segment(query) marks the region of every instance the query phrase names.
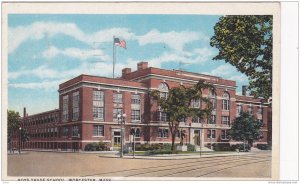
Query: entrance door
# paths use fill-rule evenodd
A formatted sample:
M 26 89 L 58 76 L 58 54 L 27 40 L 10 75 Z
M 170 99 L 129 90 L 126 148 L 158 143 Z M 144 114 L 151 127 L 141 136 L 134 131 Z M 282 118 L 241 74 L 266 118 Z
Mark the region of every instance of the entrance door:
M 193 137 L 194 141 L 194 145 L 200 146 L 198 145 L 200 145 L 200 141 L 199 136 L 200 130 L 194 130 L 194 139 Z
M 114 134 L 113 139 L 113 143 L 114 147 L 119 147 L 121 144 L 121 136 L 120 131 L 115 131 Z

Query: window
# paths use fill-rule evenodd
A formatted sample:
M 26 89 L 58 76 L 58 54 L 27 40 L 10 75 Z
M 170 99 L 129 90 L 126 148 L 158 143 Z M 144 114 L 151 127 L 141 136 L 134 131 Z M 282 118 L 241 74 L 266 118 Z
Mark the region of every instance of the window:
M 214 92 L 210 92 L 209 95 L 210 101 L 212 104 L 212 109 L 215 110 L 216 110 L 217 103 L 216 98 L 216 93 Z
M 192 123 L 200 123 L 201 122 L 199 117 L 193 117 L 192 119 Z
M 120 93 L 114 93 L 113 96 L 113 102 L 118 104 L 122 104 L 123 102 L 123 95 Z
M 222 97 L 223 98 L 222 101 L 222 110 L 229 110 L 229 94 L 226 92 L 225 92 Z
M 253 113 L 253 107 L 254 106 L 250 105 L 248 107 L 248 113 L 252 115 Z
M 166 128 L 162 129 L 164 128 L 159 128 L 158 131 L 158 137 L 163 138 L 168 138 L 168 129 Z
M 162 83 L 159 85 L 160 97 L 161 98 L 167 99 L 166 98 L 168 97 L 168 93 L 169 89 L 166 83 Z
M 141 103 L 141 99 L 140 95 L 134 94 L 133 93 L 131 100 L 131 104 L 140 104 Z
M 162 111 L 159 111 L 159 121 L 161 121 L 166 122 L 167 120 L 167 113 Z
M 239 116 L 242 111 L 242 105 L 237 105 L 237 114 L 235 115 Z
M 210 124 L 216 124 L 216 115 L 211 115 L 208 122 Z
M 228 139 L 227 136 L 227 130 L 222 130 L 221 139 Z
M 104 92 L 102 91 L 95 91 L 97 90 L 93 91 L 93 118 L 99 120 L 104 120 Z
M 216 138 L 216 130 L 212 130 L 211 129 L 207 130 L 207 138 Z
M 75 126 L 73 126 L 72 131 L 72 136 L 74 137 L 78 137 L 79 135 L 79 129 L 77 125 Z
M 94 125 L 93 128 L 93 136 L 104 136 L 104 125 Z
M 64 136 L 68 136 L 68 127 L 63 127 L 62 132 L 63 137 Z
M 139 138 L 140 136 L 140 128 L 132 128 L 131 131 L 134 132 L 135 132 L 135 137 Z
M 131 113 L 131 120 L 135 121 L 139 121 L 140 119 L 140 110 L 132 110 Z
M 67 121 L 68 119 L 68 95 L 64 95 L 66 96 L 63 96 L 63 104 L 62 107 L 63 105 L 62 119 L 63 121 Z
M 116 122 L 118 119 L 117 115 L 120 114 L 122 115 L 123 113 L 123 109 L 121 108 L 114 108 L 113 111 L 113 118 Z
M 222 116 L 222 124 L 227 125 L 229 125 L 229 116 Z
M 261 120 L 262 118 L 262 108 L 260 106 L 257 110 L 257 119 Z
M 72 108 L 73 106 L 72 112 L 73 112 L 72 116 L 72 120 L 78 120 L 79 116 L 79 91 L 75 92 L 73 94 L 73 99 Z
M 200 99 L 192 99 L 191 103 L 191 107 L 194 108 L 200 108 L 201 106 L 201 104 Z

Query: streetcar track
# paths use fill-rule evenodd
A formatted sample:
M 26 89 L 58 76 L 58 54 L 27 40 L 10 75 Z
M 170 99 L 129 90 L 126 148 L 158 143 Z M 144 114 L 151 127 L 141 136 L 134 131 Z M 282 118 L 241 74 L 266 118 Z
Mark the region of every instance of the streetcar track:
M 215 166 L 219 166 L 221 164 L 228 164 L 246 161 L 247 163 L 248 159 L 241 159 L 237 160 L 235 159 L 231 159 L 231 160 L 220 163 L 221 162 L 212 162 L 206 163 L 204 164 L 208 166 L 204 166 L 204 168 L 202 163 L 200 167 L 195 167 L 198 169 L 203 169 Z M 177 169 L 186 168 L 187 166 L 183 166 L 185 167 L 173 167 L 165 169 L 156 170 L 142 173 L 137 173 L 125 176 L 123 177 L 128 177 L 135 176 L 143 174 L 147 174 L 163 171 L 172 170 L 176 168 Z M 180 173 L 187 172 L 196 169 L 194 168 L 192 169 L 187 170 L 179 172 L 177 173 Z M 188 167 L 194 166 L 198 166 L 200 164 L 192 164 L 194 165 L 189 165 Z M 218 164 L 212 165 L 210 164 L 213 164 L 216 163 Z M 261 160 L 259 159 L 254 159 L 257 160 Z M 208 163 L 209 165 L 207 165 Z M 174 166 L 176 166 L 175 164 Z M 166 175 L 165 173 L 164 175 Z M 172 173 L 171 175 L 173 175 Z
M 246 163 L 250 161 L 247 160 L 244 160 L 237 162 L 238 161 L 234 162 L 228 162 L 217 165 L 211 165 L 208 167 L 198 167 L 187 170 L 177 172 L 169 174 L 166 174 L 166 176 L 169 176 L 177 174 L 181 174 L 183 173 L 192 171 L 197 170 L 201 170 L 206 168 L 218 166 L 226 164 L 226 165 L 235 164 L 241 162 L 245 163 L 246 161 Z M 259 161 L 255 162 L 250 162 L 253 163 L 257 163 L 263 161 L 271 161 L 268 159 L 256 159 Z M 241 164 L 244 165 L 246 164 Z
M 207 157 L 204 157 L 202 158 L 199 159 L 206 159 L 204 160 L 199 160 L 190 162 L 186 162 L 178 164 L 172 164 L 160 166 L 148 167 L 133 169 L 129 169 L 114 171 L 107 172 L 101 173 L 99 173 L 87 175 L 81 176 L 84 177 L 99 175 L 114 174 L 120 172 L 128 172 L 132 171 L 143 170 L 159 168 L 166 167 L 170 167 L 178 165 L 189 165 L 184 167 L 192 166 L 187 164 L 197 163 L 201 163 L 206 164 L 207 162 L 212 163 L 211 158 Z M 237 160 L 235 159 L 245 160 L 246 158 L 250 159 L 253 158 L 257 159 L 262 158 L 266 158 L 271 156 L 267 155 L 259 155 L 261 156 L 253 155 L 233 155 L 228 157 L 230 157 L 230 160 Z M 225 159 L 223 158 L 217 158 L 212 161 L 219 161 Z M 240 156 L 243 156 L 241 159 Z M 214 163 L 216 162 L 212 162 Z

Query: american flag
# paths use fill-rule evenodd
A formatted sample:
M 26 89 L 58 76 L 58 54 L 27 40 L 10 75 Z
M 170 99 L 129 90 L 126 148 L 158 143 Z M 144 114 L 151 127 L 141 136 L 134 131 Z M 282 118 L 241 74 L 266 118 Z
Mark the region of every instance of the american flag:
M 114 44 L 117 46 L 119 46 L 126 49 L 126 41 L 125 40 L 121 40 L 118 38 L 114 38 Z

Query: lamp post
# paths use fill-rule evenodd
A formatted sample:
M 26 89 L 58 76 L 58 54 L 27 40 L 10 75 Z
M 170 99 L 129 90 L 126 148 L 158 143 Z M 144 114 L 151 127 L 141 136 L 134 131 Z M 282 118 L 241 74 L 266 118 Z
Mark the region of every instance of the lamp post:
M 123 138 L 124 140 L 123 128 L 123 124 L 125 124 L 125 120 L 126 116 L 125 112 L 122 116 L 119 112 L 118 114 L 117 116 L 118 120 L 119 124 L 120 122 L 121 130 L 121 151 L 120 156 L 122 159 L 123 155 L 124 146 L 124 142 Z
M 21 132 L 22 128 L 20 126 L 19 128 L 19 155 L 21 152 Z

